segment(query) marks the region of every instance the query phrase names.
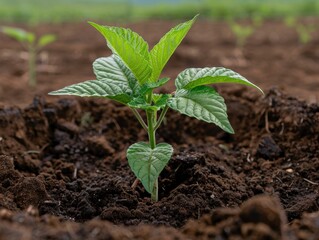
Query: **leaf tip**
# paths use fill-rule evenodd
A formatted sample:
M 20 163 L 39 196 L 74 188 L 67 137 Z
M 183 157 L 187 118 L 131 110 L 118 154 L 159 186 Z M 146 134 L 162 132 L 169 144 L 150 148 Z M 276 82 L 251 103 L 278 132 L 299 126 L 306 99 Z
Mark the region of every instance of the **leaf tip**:
M 235 132 L 231 125 L 229 123 L 229 126 L 222 128 L 224 131 L 230 134 L 235 134 Z
M 261 92 L 263 96 L 265 95 L 264 91 L 259 87 L 257 85 L 253 84 L 254 87 Z
M 195 21 L 196 21 L 200 14 L 196 14 L 192 19 L 187 22 L 192 24 L 190 25 L 193 25 Z
M 94 22 L 90 21 L 86 22 L 96 29 L 97 29 L 98 31 L 101 26 L 98 24 Z
M 60 91 L 52 91 L 47 94 L 49 95 L 62 95 L 58 92 Z

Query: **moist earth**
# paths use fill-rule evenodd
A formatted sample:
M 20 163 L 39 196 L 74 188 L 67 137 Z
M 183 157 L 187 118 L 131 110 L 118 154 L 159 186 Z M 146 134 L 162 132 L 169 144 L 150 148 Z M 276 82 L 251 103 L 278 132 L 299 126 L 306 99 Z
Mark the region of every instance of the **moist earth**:
M 37 97 L 30 106 L 23 109 L 16 107 L 4 107 L 0 109 L 1 150 L 0 186 L 1 194 L 0 205 L 2 209 L 0 214 L 2 225 L 0 231 L 2 239 L 18 239 L 22 235 L 29 239 L 46 239 L 51 237 L 61 239 L 66 235 L 70 239 L 215 239 L 318 239 L 319 170 L 319 105 L 298 100 L 274 89 L 261 96 L 244 88 L 222 92 L 227 100 L 229 116 L 236 132 L 235 136 L 228 134 L 214 126 L 170 111 L 164 124 L 157 132 L 158 143 L 164 141 L 173 145 L 175 150 L 173 157 L 159 178 L 159 202 L 152 202 L 140 183 L 134 190 L 131 186 L 135 178 L 128 165 L 125 155 L 127 147 L 134 142 L 147 140 L 146 132 L 138 125 L 129 109 L 111 101 L 95 99 L 62 98 L 56 101 L 46 102 L 45 98 Z

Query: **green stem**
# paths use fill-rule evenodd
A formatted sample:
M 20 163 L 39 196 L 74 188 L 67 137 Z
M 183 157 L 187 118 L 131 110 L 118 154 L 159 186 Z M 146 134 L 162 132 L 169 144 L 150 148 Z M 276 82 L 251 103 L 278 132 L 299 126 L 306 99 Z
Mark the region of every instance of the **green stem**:
M 153 93 L 154 92 L 150 91 L 147 96 L 147 99 L 146 99 L 149 104 L 153 103 L 152 102 L 152 99 Z
M 155 127 L 157 119 L 157 111 L 147 110 L 149 111 L 146 111 L 147 118 L 148 132 L 150 146 L 153 150 L 156 146 L 155 131 L 156 131 Z M 152 91 L 150 91 L 147 97 L 147 100 L 150 105 L 152 102 L 152 98 L 153 94 Z
M 153 150 L 156 146 L 156 144 L 155 131 L 156 131 L 154 127 L 155 127 L 156 119 L 156 111 L 150 111 L 152 110 L 148 111 L 147 112 L 147 118 L 148 130 L 148 134 L 150 146 Z
M 29 70 L 29 86 L 34 87 L 36 86 L 36 51 L 34 46 L 29 46 L 29 58 L 28 62 L 29 66 L 28 72 Z
M 147 110 L 149 111 L 146 111 L 147 120 L 148 130 L 149 143 L 151 148 L 154 149 L 156 146 L 156 139 L 155 135 L 156 131 L 155 125 L 156 127 L 157 117 L 157 111 Z M 151 199 L 156 202 L 157 200 L 158 202 L 158 179 L 156 179 L 154 185 L 151 195 Z M 147 99 L 150 104 L 151 104 L 152 100 L 152 92 L 150 92 Z
M 133 108 L 131 108 L 135 116 L 138 120 L 139 122 L 146 131 L 148 132 L 148 128 L 146 124 L 141 116 L 137 110 Z
M 151 200 L 155 202 L 159 201 L 158 200 L 158 179 L 155 180 L 155 181 L 153 190 L 151 196 Z

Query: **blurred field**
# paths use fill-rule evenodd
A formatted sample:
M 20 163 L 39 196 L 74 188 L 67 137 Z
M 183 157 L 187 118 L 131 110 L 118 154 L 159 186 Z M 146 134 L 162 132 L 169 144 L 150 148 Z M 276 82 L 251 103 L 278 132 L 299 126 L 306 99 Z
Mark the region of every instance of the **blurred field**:
M 256 15 L 266 18 L 276 18 L 288 16 L 319 16 L 319 1 L 313 0 L 227 0 L 220 1 L 216 0 L 178 1 L 168 1 L 123 0 L 57 0 L 53 1 L 45 0 L 0 0 L 0 22 L 15 22 L 32 24 L 43 23 L 47 23 L 72 22 L 88 20 L 129 21 L 143 20 L 152 18 L 171 19 L 189 18 L 200 12 L 202 18 L 223 19 L 252 17 Z
M 274 86 L 281 88 L 293 96 L 298 96 L 310 102 L 317 102 L 319 98 L 318 66 L 319 52 L 319 0 L 230 0 L 216 1 L 201 0 L 193 1 L 171 0 L 160 1 L 150 0 L 57 0 L 53 1 L 43 0 L 0 0 L 0 25 L 12 25 L 34 32 L 37 36 L 50 33 L 57 36 L 57 41 L 45 48 L 38 60 L 38 77 L 39 83 L 36 89 L 25 91 L 28 71 L 26 61 L 29 57 L 22 49 L 20 44 L 0 33 L 0 104 L 22 104 L 29 103 L 35 94 L 46 94 L 54 89 L 58 89 L 66 85 L 93 78 L 91 64 L 98 57 L 110 55 L 105 45 L 105 40 L 92 28 L 86 23 L 87 19 L 101 23 L 110 22 L 120 26 L 128 27 L 139 33 L 149 42 L 151 48 L 157 42 L 164 33 L 183 19 L 191 19 L 195 14 L 200 13 L 200 18 L 189 35 L 175 54 L 165 70 L 164 76 L 174 77 L 182 70 L 189 67 L 216 66 L 223 66 L 237 71 L 266 90 Z M 252 35 L 246 39 L 246 44 L 238 45 L 240 35 L 236 35 L 232 29 L 234 23 L 242 24 L 239 33 L 244 32 L 243 27 L 253 27 Z M 236 19 L 232 23 L 229 18 Z
M 296 30 L 288 27 L 280 20 L 266 20 L 247 40 L 246 44 L 238 49 L 236 38 L 225 21 L 211 21 L 199 19 L 194 26 L 165 68 L 162 77 L 168 77 L 172 79 L 165 87 L 165 92 L 171 92 L 173 88 L 173 80 L 184 68 L 221 66 L 232 69 L 242 75 L 262 88 L 265 92 L 273 86 L 283 90 L 293 96 L 301 98 L 311 103 L 318 102 L 319 96 L 319 70 L 318 66 L 319 58 L 319 29 L 312 34 L 312 40 L 306 44 L 300 42 Z M 53 33 L 58 37 L 57 41 L 45 48 L 39 57 L 37 70 L 38 84 L 36 88 L 32 89 L 27 87 L 28 74 L 26 56 L 19 43 L 1 34 L 0 35 L 0 105 L 11 105 L 16 104 L 22 106 L 30 103 L 35 95 L 43 95 L 48 99 L 47 93 L 65 86 L 90 79 L 95 79 L 92 69 L 92 62 L 99 57 L 108 56 L 112 53 L 107 47 L 104 38 L 93 28 L 85 22 L 78 23 L 42 24 L 32 27 L 33 31 L 39 35 Z M 150 48 L 155 45 L 163 34 L 181 21 L 163 20 L 148 20 L 129 23 L 120 23 L 116 25 L 131 28 L 144 37 L 149 44 Z M 310 25 L 319 26 L 319 18 L 306 18 L 301 21 Z M 241 90 L 242 86 L 231 85 L 220 88 L 236 92 Z M 14 24 L 18 27 L 23 24 Z

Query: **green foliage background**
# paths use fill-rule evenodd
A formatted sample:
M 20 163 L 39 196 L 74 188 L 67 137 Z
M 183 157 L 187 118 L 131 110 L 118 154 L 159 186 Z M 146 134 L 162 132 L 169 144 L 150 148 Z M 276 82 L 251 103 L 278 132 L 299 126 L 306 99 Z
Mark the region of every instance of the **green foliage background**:
M 274 18 L 290 16 L 319 16 L 319 1 L 315 0 L 211 0 L 205 0 L 187 1 L 175 0 L 165 1 L 125 0 L 56 0 L 52 1 L 46 0 L 0 0 L 0 22 L 22 22 L 32 24 L 36 24 L 40 22 L 64 22 L 89 20 L 132 21 L 151 18 L 172 19 L 184 19 L 189 18 L 200 12 L 201 17 L 217 19 L 240 18 L 247 18 L 255 15 L 259 15 L 265 18 Z

